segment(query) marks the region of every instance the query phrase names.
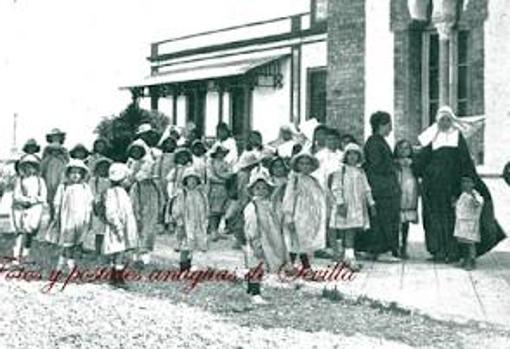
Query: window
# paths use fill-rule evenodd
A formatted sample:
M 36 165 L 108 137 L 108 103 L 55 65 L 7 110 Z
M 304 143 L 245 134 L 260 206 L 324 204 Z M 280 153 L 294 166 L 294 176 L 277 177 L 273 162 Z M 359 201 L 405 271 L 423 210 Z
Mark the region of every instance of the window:
M 327 72 L 326 68 L 309 68 L 307 75 L 307 94 L 308 98 L 307 119 L 316 118 L 319 122 L 324 123 L 326 120 L 326 99 L 327 91 L 326 93 Z
M 468 52 L 469 32 L 465 30 L 461 30 L 454 33 L 450 43 L 450 65 L 452 70 L 450 73 L 450 105 L 454 106 L 457 115 L 461 116 L 465 116 L 469 114 L 469 86 L 468 81 L 469 67 Z M 435 122 L 435 118 L 439 105 L 439 77 L 440 73 L 439 52 L 439 35 L 434 31 L 428 31 L 424 33 L 423 47 L 422 94 L 423 118 L 423 126 L 426 127 Z
M 328 9 L 328 0 L 312 0 L 311 3 L 312 8 L 311 11 L 312 20 L 312 24 L 324 23 L 327 21 Z
M 468 43 L 469 33 L 466 31 L 460 31 L 458 35 L 457 48 L 457 56 L 456 54 L 457 62 L 457 86 L 456 84 L 457 92 L 457 115 L 462 116 L 468 115 Z

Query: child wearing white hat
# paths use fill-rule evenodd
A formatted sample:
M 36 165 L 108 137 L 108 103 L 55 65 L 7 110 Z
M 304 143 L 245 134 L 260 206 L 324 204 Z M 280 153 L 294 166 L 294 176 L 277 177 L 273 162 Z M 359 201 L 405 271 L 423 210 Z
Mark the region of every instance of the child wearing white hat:
M 247 245 L 245 249 L 247 267 L 252 269 L 262 265 L 264 271 L 275 272 L 284 266 L 287 260 L 287 254 L 283 237 L 281 221 L 277 215 L 271 195 L 274 185 L 266 171 L 260 170 L 253 170 L 248 187 L 253 198 L 244 209 L 244 228 L 246 236 Z M 248 292 L 252 297 L 252 301 L 257 304 L 265 303 L 260 294 L 260 275 L 256 278 L 248 278 Z
M 19 162 L 19 173 L 16 179 L 13 194 L 13 211 L 14 223 L 17 234 L 13 250 L 14 264 L 23 258 L 29 257 L 32 240 L 33 236 L 37 233 L 41 225 L 44 205 L 47 199 L 47 191 L 45 183 L 40 174 L 40 162 L 37 156 L 33 155 L 24 155 Z
M 355 256 L 354 244 L 356 235 L 361 233 L 370 227 L 370 219 L 369 214 L 375 215 L 375 204 L 365 172 L 362 167 L 363 161 L 363 151 L 360 146 L 354 143 L 350 143 L 345 147 L 342 166 L 336 171 L 331 174 L 330 186 L 333 202 L 331 216 L 329 226 L 332 230 L 332 234 L 335 239 L 332 241 L 335 260 L 342 258 L 341 254 L 338 249 L 338 240 L 342 240 L 345 248 L 344 260 L 350 267 L 353 271 L 358 271 L 362 267 L 357 262 Z
M 172 215 L 176 223 L 176 236 L 179 244 L 178 249 L 180 252 L 180 267 L 181 271 L 185 271 L 191 268 L 193 250 L 207 251 L 207 231 L 209 206 L 207 198 L 202 185 L 202 176 L 198 173 L 194 167 L 188 167 L 184 172 L 182 178 L 182 189 L 177 195 L 172 205 Z
M 288 233 L 286 237 L 287 248 L 289 249 L 291 262 L 294 263 L 298 255 L 301 261 L 303 269 L 311 269 L 310 258 L 315 251 L 325 248 L 326 228 L 326 194 L 319 181 L 311 174 L 319 168 L 319 161 L 308 150 L 294 156 L 291 161 L 291 173 L 286 187 L 282 205 L 283 217 Z
M 47 240 L 58 245 L 63 249 L 58 261 L 57 270 L 62 270 L 66 264 L 71 271 L 75 266 L 75 257 L 78 247 L 82 244 L 82 239 L 89 229 L 93 211 L 93 203 L 94 197 L 90 187 L 86 180 L 89 173 L 89 169 L 83 161 L 72 158 L 66 167 L 65 176 L 65 180 L 58 188 L 54 200 L 55 215 L 52 225 L 55 229 L 56 235 L 48 234 Z
M 111 281 L 114 286 L 126 286 L 122 274 L 125 262 L 125 253 L 137 248 L 139 243 L 139 239 L 136 220 L 131 199 L 123 185 L 129 173 L 127 166 L 121 163 L 113 163 L 110 167 L 108 175 L 110 182 L 110 187 L 106 190 L 102 196 L 104 204 L 104 221 L 106 222 L 102 250 L 102 254 L 108 256 L 113 268 Z

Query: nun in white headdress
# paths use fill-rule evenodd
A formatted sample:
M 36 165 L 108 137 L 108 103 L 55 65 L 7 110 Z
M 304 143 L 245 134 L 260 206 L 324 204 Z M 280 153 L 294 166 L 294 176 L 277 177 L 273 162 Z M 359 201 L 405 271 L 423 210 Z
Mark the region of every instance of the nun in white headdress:
M 453 235 L 455 221 L 453 204 L 461 193 L 460 183 L 462 176 L 469 176 L 475 180 L 476 190 L 481 193 L 484 198 L 485 202 L 481 220 L 481 228 L 482 242 L 476 247 L 479 255 L 488 251 L 503 238 L 504 234 L 495 220 L 491 196 L 487 188 L 477 173 L 465 139 L 473 135 L 483 124 L 484 117 L 471 117 L 457 118 L 449 106 L 443 106 L 438 110 L 435 123 L 423 132 L 418 138 L 423 148 L 417 159 L 417 171 L 422 180 L 423 223 L 425 231 L 427 251 L 432 255 L 433 260 L 441 262 L 452 262 L 459 259 L 459 247 Z

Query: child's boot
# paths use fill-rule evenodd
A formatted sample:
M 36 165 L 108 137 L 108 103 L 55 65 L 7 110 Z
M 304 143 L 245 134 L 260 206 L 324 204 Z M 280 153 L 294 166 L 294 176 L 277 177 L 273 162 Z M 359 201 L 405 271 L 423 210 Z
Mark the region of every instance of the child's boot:
M 123 265 L 116 265 L 113 271 L 114 276 L 115 275 L 114 279 L 114 283 L 115 287 L 123 288 L 127 288 L 127 284 L 124 279 L 123 274 Z
M 474 270 L 476 267 L 476 247 L 474 243 L 472 244 L 470 244 L 468 248 L 469 254 L 467 258 L 466 266 L 465 269 L 469 271 Z
M 311 269 L 310 259 L 309 258 L 308 254 L 304 253 L 302 254 L 300 254 L 300 261 L 301 259 L 302 266 L 304 270 L 308 270 Z

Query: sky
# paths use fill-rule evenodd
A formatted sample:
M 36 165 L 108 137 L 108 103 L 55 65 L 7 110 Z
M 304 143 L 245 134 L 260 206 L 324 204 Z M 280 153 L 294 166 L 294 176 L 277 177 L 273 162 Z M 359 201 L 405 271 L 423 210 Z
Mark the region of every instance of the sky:
M 309 0 L 68 0 L 0 0 L 0 158 L 7 157 L 13 144 L 13 124 L 14 114 L 18 115 L 17 145 L 21 146 L 29 138 L 35 138 L 42 143 L 46 132 L 57 126 L 68 133 L 68 147 L 80 142 L 90 146 L 95 136 L 92 132 L 102 117 L 117 114 L 130 102 L 130 93 L 117 88 L 147 76 L 150 71 L 146 58 L 149 54 L 151 42 L 184 35 L 308 11 Z

